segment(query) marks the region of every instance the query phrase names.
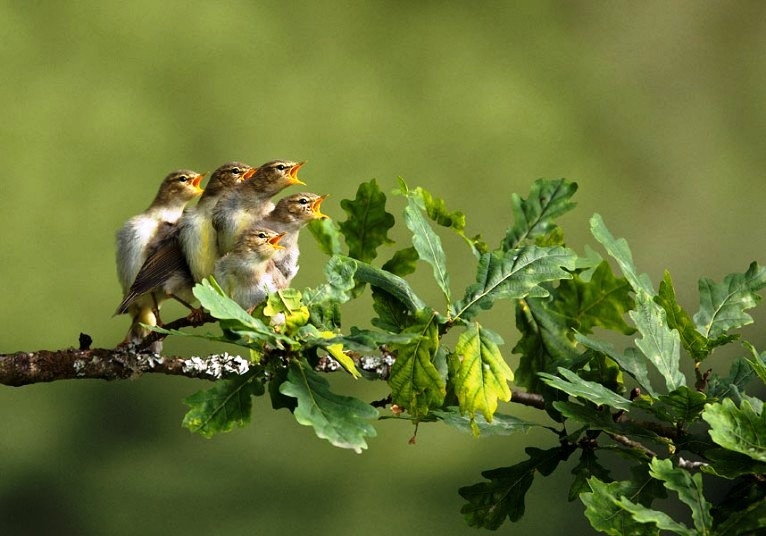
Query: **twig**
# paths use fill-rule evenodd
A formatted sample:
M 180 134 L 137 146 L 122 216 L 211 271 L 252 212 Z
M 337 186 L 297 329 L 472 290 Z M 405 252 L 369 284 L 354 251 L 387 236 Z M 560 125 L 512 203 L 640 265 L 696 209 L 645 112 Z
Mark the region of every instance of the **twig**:
M 658 457 L 656 453 L 642 444 L 627 437 L 623 435 L 606 432 L 613 440 L 627 447 L 639 450 L 641 451 L 649 457 L 654 458 Z
M 539 394 L 526 392 L 527 391 L 512 390 L 511 400 L 509 401 L 540 409 L 545 409 L 545 401 L 543 396 Z

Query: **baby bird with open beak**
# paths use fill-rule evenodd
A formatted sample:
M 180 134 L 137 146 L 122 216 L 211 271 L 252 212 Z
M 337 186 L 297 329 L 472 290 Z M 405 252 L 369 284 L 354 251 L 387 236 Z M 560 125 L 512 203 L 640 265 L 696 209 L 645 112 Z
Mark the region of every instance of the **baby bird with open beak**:
M 218 255 L 223 255 L 232 250 L 243 232 L 264 217 L 274 209 L 274 205 L 271 201 L 272 197 L 290 185 L 304 184 L 298 177 L 298 171 L 304 163 L 279 160 L 274 160 L 261 165 L 249 180 L 242 183 L 224 195 L 213 211 L 212 224 L 217 234 Z
M 263 227 L 256 226 L 248 229 L 243 232 L 230 252 L 221 257 L 215 264 L 214 276 L 216 280 L 227 295 L 249 312 L 266 298 L 268 294 L 286 286 L 280 271 L 268 269 L 273 265 L 272 259 L 275 254 L 285 248 L 278 243 L 285 235 Z
M 258 225 L 286 234 L 279 243 L 285 247 L 274 254 L 273 261 L 274 265 L 282 274 L 288 287 L 298 271 L 298 260 L 299 256 L 298 239 L 299 231 L 312 220 L 329 218 L 322 213 L 320 207 L 326 197 L 311 193 L 302 192 L 282 198 L 268 215 L 258 223 Z

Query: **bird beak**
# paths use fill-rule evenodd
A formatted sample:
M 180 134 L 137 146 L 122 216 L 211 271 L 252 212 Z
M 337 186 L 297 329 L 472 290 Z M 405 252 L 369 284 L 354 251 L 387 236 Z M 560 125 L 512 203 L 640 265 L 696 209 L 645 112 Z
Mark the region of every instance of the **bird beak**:
M 256 172 L 258 168 L 249 168 L 242 176 L 242 181 L 247 180 L 251 178 Z
M 192 184 L 195 189 L 197 194 L 201 194 L 204 190 L 204 189 L 200 187 L 200 184 L 204 177 L 205 177 L 206 173 L 201 173 L 203 174 L 197 174 L 197 176 L 193 179 L 191 184 Z
M 307 162 L 303 161 L 296 164 L 291 168 L 289 172 L 290 179 L 290 184 L 295 185 L 305 185 L 305 183 L 298 178 L 298 172 L 301 167 Z
M 278 244 L 279 241 L 284 237 L 286 233 L 282 233 L 280 234 L 275 236 L 268 241 L 272 246 L 275 249 L 284 249 L 284 246 Z
M 324 195 L 317 198 L 312 204 L 311 209 L 315 219 L 325 219 L 330 217 L 321 212 L 320 205 L 321 207 L 322 202 L 326 199 L 327 195 Z

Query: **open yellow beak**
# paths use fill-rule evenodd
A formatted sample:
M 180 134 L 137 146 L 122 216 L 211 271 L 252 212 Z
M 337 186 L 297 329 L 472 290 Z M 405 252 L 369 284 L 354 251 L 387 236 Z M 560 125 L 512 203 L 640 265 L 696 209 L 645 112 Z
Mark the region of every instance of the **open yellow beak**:
M 272 246 L 275 249 L 284 249 L 284 246 L 280 245 L 279 246 L 279 241 L 284 237 L 286 233 L 282 233 L 280 234 L 275 236 L 268 240 L 268 241 Z
M 298 172 L 301 167 L 307 162 L 303 161 L 296 164 L 289 170 L 290 180 L 290 185 L 305 185 L 305 183 L 298 178 Z
M 330 217 L 323 213 L 322 213 L 320 208 L 323 201 L 327 198 L 327 194 L 317 198 L 312 204 L 311 209 L 315 219 L 326 219 Z

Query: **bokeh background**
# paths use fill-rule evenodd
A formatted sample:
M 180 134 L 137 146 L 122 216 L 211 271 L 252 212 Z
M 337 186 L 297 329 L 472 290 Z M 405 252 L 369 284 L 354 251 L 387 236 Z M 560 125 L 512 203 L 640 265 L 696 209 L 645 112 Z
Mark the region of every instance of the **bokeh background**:
M 123 337 L 127 319 L 110 316 L 121 297 L 113 267 L 113 235 L 124 219 L 146 208 L 164 174 L 178 166 L 207 171 L 232 158 L 256 164 L 276 157 L 310 161 L 300 173 L 312 191 L 331 194 L 325 210 L 342 221 L 341 199 L 353 196 L 359 182 L 375 178 L 387 192 L 401 175 L 467 213 L 469 230 L 497 244 L 508 225 L 511 193 L 526 195 L 533 179 L 566 177 L 579 183 L 578 208 L 562 220 L 570 247 L 596 246 L 588 231 L 588 217 L 600 211 L 613 233 L 629 239 L 637 265 L 657 282 L 666 268 L 672 272 L 682 303 L 695 312 L 697 280 L 743 270 L 765 250 L 762 201 L 766 192 L 766 6 L 760 2 L 391 2 L 163 1 L 0 2 L 0 149 L 3 177 L 0 193 L 1 283 L 0 352 L 75 346 L 79 332 L 90 333 L 96 346 L 113 346 Z M 185 379 L 149 376 L 119 383 L 75 381 L 0 390 L 0 534 L 106 534 L 475 534 L 462 521 L 457 487 L 480 481 L 480 471 L 522 461 L 524 446 L 552 447 L 555 439 L 537 432 L 506 438 L 473 438 L 442 426 L 421 426 L 416 446 L 406 444 L 413 430 L 405 423 L 385 421 L 363 455 L 334 449 L 283 411 L 272 412 L 267 398 L 256 400 L 252 426 L 207 441 L 179 427 L 185 408 L 180 399 L 209 384 Z M 551 478 L 535 480 L 522 522 L 501 528 L 546 534 L 589 534 L 581 503 L 565 501 L 574 459 Z M 456 294 L 472 279 L 472 258 L 458 240 L 446 236 Z M 324 258 L 306 235 L 297 287 L 319 283 Z M 515 366 L 512 308 L 500 306 L 486 320 L 506 338 L 506 358 Z M 192 356 L 212 349 L 195 340 L 168 340 L 167 353 Z M 335 383 L 370 401 L 381 395 L 380 385 Z M 412 279 L 420 294 L 438 304 L 438 293 L 427 277 Z M 401 217 L 402 200 L 390 197 L 390 211 Z M 370 318 L 364 300 L 349 314 Z M 539 420 L 538 415 L 514 406 L 505 410 Z M 401 231 L 393 235 L 402 247 L 408 236 Z M 762 348 L 766 340 L 756 332 L 750 335 Z

